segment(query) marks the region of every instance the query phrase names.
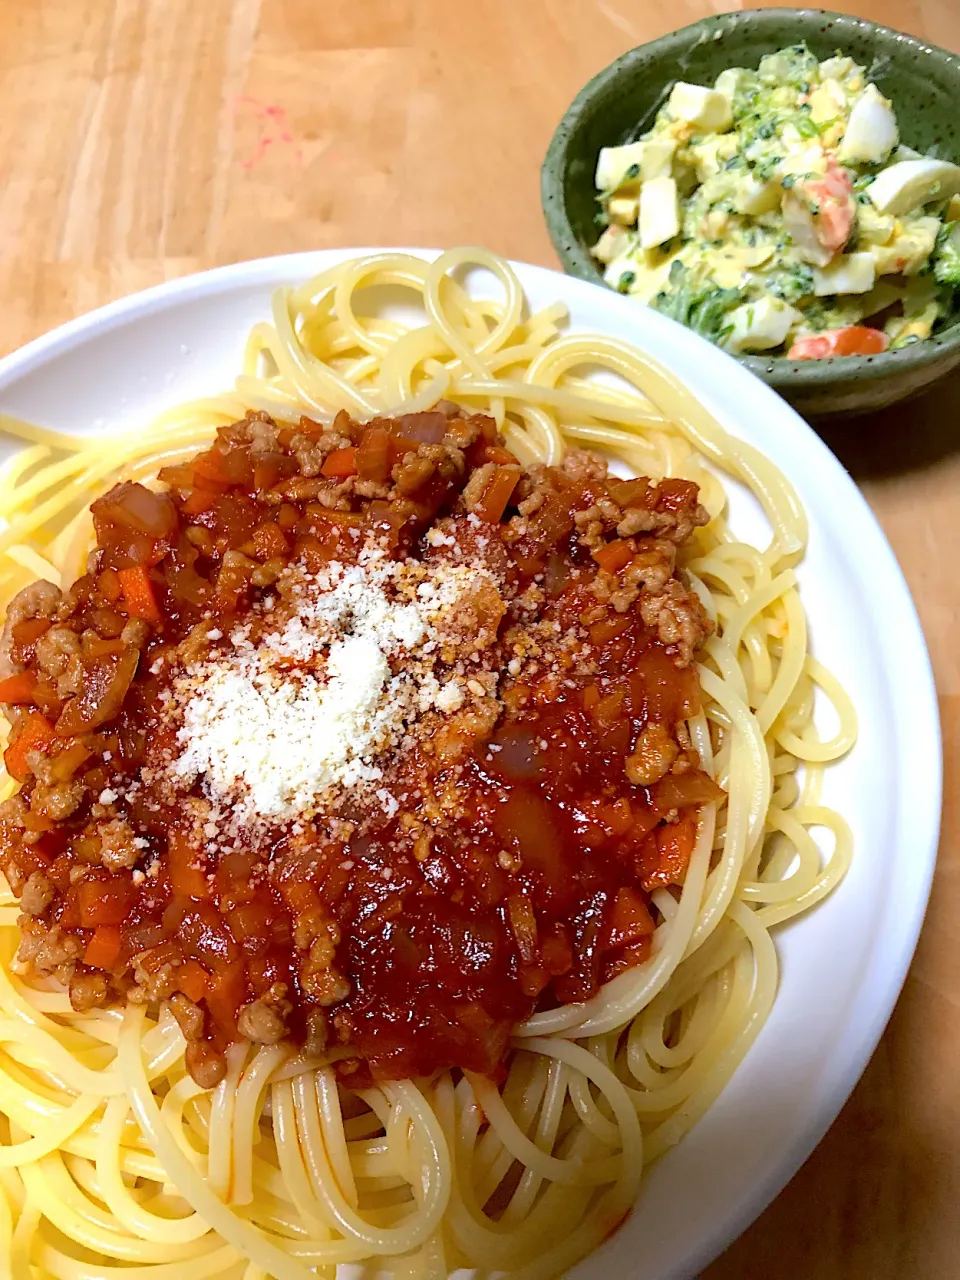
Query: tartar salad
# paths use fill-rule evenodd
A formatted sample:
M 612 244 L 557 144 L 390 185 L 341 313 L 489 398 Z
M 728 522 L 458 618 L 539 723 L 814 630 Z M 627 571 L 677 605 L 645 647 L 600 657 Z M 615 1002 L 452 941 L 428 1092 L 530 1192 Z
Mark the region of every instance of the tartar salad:
M 757 70 L 730 68 L 721 73 L 712 87 L 676 82 L 650 130 L 636 141 L 600 150 L 595 176 L 603 232 L 593 250 L 609 285 L 650 305 L 735 353 L 763 352 L 798 359 L 874 353 L 926 339 L 960 308 L 960 166 L 916 152 L 901 142 L 894 106 L 850 57 L 837 55 L 820 62 L 802 43 L 763 57 Z

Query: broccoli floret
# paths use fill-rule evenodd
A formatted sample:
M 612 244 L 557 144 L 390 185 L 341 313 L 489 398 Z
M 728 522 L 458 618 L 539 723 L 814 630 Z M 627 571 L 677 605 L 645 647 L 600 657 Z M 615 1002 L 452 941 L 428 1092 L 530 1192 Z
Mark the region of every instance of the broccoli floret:
M 960 222 L 952 222 L 944 225 L 938 234 L 933 256 L 933 269 L 936 280 L 940 283 L 955 288 L 960 288 Z
M 792 264 L 773 274 L 767 283 L 768 288 L 774 295 L 791 304 L 813 293 L 814 283 L 812 269 L 805 263 Z
M 711 341 L 718 342 L 728 333 L 730 327 L 726 322 L 727 314 L 744 299 L 743 290 L 731 288 L 724 289 L 714 285 L 698 285 L 689 279 L 686 269 L 682 263 L 674 262 L 671 267 L 667 288 L 656 295 L 651 305 L 661 313 L 683 324 Z

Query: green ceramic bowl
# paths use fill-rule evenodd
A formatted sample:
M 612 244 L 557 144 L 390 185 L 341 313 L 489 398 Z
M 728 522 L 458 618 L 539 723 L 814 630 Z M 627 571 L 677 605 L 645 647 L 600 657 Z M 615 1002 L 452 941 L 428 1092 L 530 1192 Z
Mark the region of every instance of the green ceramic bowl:
M 856 17 L 817 10 L 767 9 L 742 11 L 710 17 L 627 52 L 591 80 L 571 103 L 552 140 L 542 168 L 542 205 L 550 236 L 567 273 L 603 284 L 601 274 L 588 249 L 596 241 L 594 171 L 599 148 L 632 138 L 638 121 L 654 107 L 666 83 L 680 76 L 691 82 L 711 83 L 721 70 L 731 66 L 756 67 L 762 55 L 804 40 L 821 60 L 839 50 L 866 66 L 881 91 L 893 101 L 904 144 L 960 162 L 960 57 L 893 30 Z M 738 357 L 805 415 L 866 412 L 918 393 L 960 363 L 960 319 L 934 337 L 901 350 L 870 356 L 796 362 L 784 358 Z

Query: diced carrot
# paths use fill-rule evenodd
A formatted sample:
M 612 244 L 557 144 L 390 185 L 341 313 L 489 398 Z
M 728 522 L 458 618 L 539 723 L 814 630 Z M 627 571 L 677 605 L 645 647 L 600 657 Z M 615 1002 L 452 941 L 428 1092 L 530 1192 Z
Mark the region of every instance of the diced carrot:
M 625 693 L 623 689 L 614 689 L 599 700 L 592 711 L 593 718 L 600 728 L 609 729 L 624 718 Z
M 646 839 L 641 846 L 637 858 L 642 887 L 648 892 L 657 887 L 682 883 L 696 839 L 698 809 L 687 809 L 677 822 L 658 827 Z
M 251 538 L 254 554 L 259 558 L 263 560 L 286 556 L 289 546 L 287 539 L 280 527 L 273 521 L 266 521 L 255 529 Z
M 321 467 L 321 473 L 328 478 L 344 479 L 357 474 L 357 449 L 353 445 L 333 451 L 327 455 Z
M 625 796 L 621 796 L 615 801 L 603 804 L 598 810 L 597 816 L 602 826 L 615 838 L 623 836 L 634 827 L 634 817 L 629 800 Z
M 108 639 L 100 637 L 95 637 L 86 641 L 84 645 L 84 657 L 91 659 L 106 657 L 118 657 L 124 653 L 128 646 L 119 638 Z
M 182 505 L 182 512 L 187 515 L 197 515 L 205 513 L 215 504 L 222 491 L 205 486 L 199 486 L 185 499 Z
M 175 977 L 178 988 L 191 1000 L 196 1003 L 206 995 L 210 979 L 206 970 L 197 962 L 193 960 L 187 960 L 177 968 Z
M 592 553 L 594 559 L 601 570 L 610 573 L 615 573 L 630 563 L 636 553 L 635 547 L 625 540 L 617 539 L 598 548 Z
M 119 958 L 122 942 L 120 924 L 102 924 L 95 929 L 85 951 L 83 959 L 84 963 L 94 968 L 111 969 Z
M 391 442 L 389 433 L 386 428 L 371 426 L 365 430 L 361 438 L 356 457 L 357 474 L 362 478 L 382 482 L 389 477 L 391 465 Z
M 483 456 L 484 461 L 492 462 L 498 465 L 510 465 L 514 466 L 518 465 L 518 460 L 514 454 L 504 447 L 497 445 L 485 445 Z
M 76 888 L 69 888 L 65 894 L 57 918 L 57 922 L 63 929 L 75 929 L 80 928 L 79 900 Z M 64 859 L 68 864 L 70 859 Z
M 589 629 L 590 642 L 595 645 L 602 645 L 627 631 L 632 624 L 632 618 L 626 614 L 615 614 L 591 625 Z
M 0 681 L 0 703 L 8 703 L 15 704 L 28 702 L 32 700 L 32 695 L 37 684 L 37 677 L 33 672 L 23 671 Z
M 211 890 L 205 872 L 195 864 L 201 856 L 182 833 L 172 832 L 168 839 L 168 867 L 173 893 L 177 896 L 202 900 L 211 897 Z
M 220 1028 L 231 1037 L 236 1037 L 236 1021 L 239 1009 L 246 995 L 246 973 L 243 961 L 233 961 L 211 976 L 205 996 L 206 1002 L 212 1016 Z
M 137 896 L 137 889 L 128 875 L 117 875 L 108 880 L 88 879 L 79 882 L 79 905 L 81 925 L 86 928 L 104 925 L 120 925 L 126 920 Z
M 197 457 L 192 464 L 195 478 L 210 482 L 226 485 L 228 481 L 224 469 L 225 454 L 216 448 L 212 448 Z
M 127 568 L 119 569 L 118 575 L 123 593 L 125 606 L 129 615 L 155 624 L 161 620 L 161 615 L 147 570 L 142 564 Z
M 12 636 L 15 644 L 19 646 L 27 646 L 34 643 L 53 625 L 51 619 L 42 617 L 23 619 L 12 627 Z
M 788 352 L 788 358 L 794 360 L 821 359 L 830 357 L 877 354 L 886 350 L 891 340 L 883 331 L 864 326 L 852 325 L 798 338 Z
M 519 466 L 501 466 L 490 478 L 474 509 L 473 513 L 477 518 L 494 524 L 500 520 L 516 487 L 521 474 Z
M 619 974 L 645 962 L 649 958 L 652 951 L 652 933 L 632 943 L 617 950 L 609 955 L 601 970 L 602 980 L 606 983 Z
M 613 949 L 630 944 L 654 932 L 655 926 L 653 919 L 641 894 L 636 890 L 627 886 L 619 889 L 609 912 L 607 926 L 607 947 Z
M 28 716 L 23 725 L 17 738 L 4 752 L 4 762 L 8 773 L 16 780 L 22 782 L 28 777 L 31 771 L 27 761 L 27 754 L 34 749 L 46 753 L 57 740 L 55 728 L 42 713 L 34 711 Z

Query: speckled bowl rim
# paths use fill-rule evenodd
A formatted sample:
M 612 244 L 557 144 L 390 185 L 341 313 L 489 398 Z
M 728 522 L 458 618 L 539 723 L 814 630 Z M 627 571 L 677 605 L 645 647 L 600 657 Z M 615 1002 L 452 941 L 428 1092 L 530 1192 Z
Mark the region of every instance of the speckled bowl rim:
M 794 21 L 801 28 L 829 22 L 840 29 L 868 33 L 882 43 L 908 47 L 919 57 L 931 58 L 955 75 L 960 100 L 960 57 L 903 32 L 853 15 L 818 9 L 769 8 L 744 10 L 709 16 L 625 52 L 586 83 L 565 112 L 551 140 L 541 170 L 541 203 L 550 239 L 566 272 L 609 289 L 599 280 L 589 252 L 579 243 L 566 212 L 563 183 L 568 161 L 567 149 L 586 104 L 603 88 L 617 80 L 623 72 L 651 60 L 673 62 L 684 49 L 712 38 L 716 34 L 750 22 L 760 31 Z M 921 369 L 937 361 L 943 352 L 960 350 L 960 316 L 947 328 L 930 338 L 902 349 L 869 356 L 830 357 L 815 361 L 793 361 L 781 356 L 735 356 L 738 361 L 776 388 L 813 389 L 852 378 L 865 383 L 881 381 L 892 374 Z

